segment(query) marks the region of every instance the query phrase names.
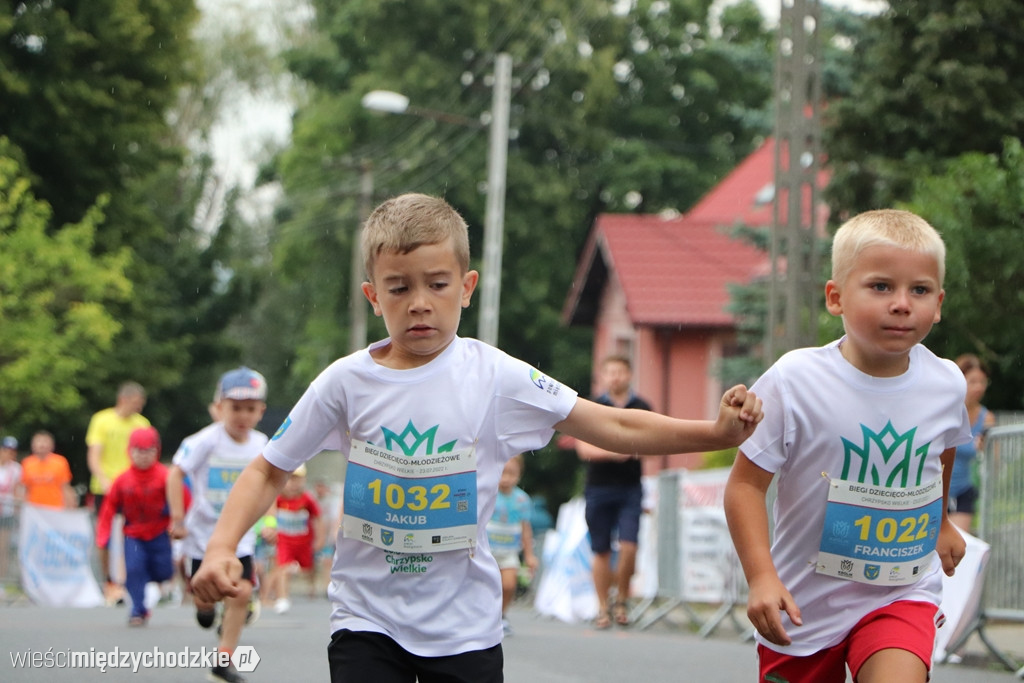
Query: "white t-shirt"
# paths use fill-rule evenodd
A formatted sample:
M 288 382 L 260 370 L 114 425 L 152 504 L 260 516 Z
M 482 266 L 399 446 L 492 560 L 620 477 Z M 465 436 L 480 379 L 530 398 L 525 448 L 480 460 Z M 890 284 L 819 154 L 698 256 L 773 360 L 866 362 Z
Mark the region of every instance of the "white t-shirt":
M 229 435 L 221 423 L 214 423 L 183 440 L 173 459 L 173 464 L 181 468 L 189 478 L 192 500 L 184 521 L 187 534 L 183 543 L 183 554 L 194 559 L 202 559 L 207 544 L 231 487 L 244 467 L 262 452 L 268 440 L 265 434 L 251 429 L 245 443 L 238 443 Z M 238 558 L 253 554 L 255 545 L 255 533 L 250 529 L 243 537 L 237 547 Z
M 553 435 L 553 425 L 566 418 L 576 402 L 576 393 L 526 364 L 482 342 L 458 337 L 428 365 L 408 370 L 395 370 L 378 365 L 365 349 L 335 362 L 312 383 L 266 448 L 265 457 L 273 465 L 290 471 L 329 445 L 348 455 L 353 439 L 419 455 L 472 447 L 476 453 L 476 549 L 406 554 L 378 548 L 339 533 L 329 594 L 333 603 L 332 632 L 341 629 L 385 633 L 410 652 L 423 656 L 444 656 L 492 647 L 502 640 L 500 574 L 487 542 L 486 525 L 493 513 L 499 480 L 505 462 L 513 455 L 543 447 Z M 390 343 L 384 340 L 373 345 L 371 349 Z
M 921 344 L 911 349 L 909 370 L 896 378 L 877 378 L 861 372 L 841 357 L 838 340 L 824 347 L 795 350 L 781 357 L 751 388 L 763 401 L 765 419 L 739 450 L 759 467 L 775 474 L 778 495 L 774 508 L 773 560 L 780 578 L 802 612 L 803 626 L 794 626 L 784 612 L 782 622 L 793 643 L 780 647 L 757 636 L 758 642 L 775 651 L 802 657 L 840 643 L 863 615 L 901 599 L 941 604 L 941 564 L 936 557 L 918 582 L 901 586 L 877 586 L 823 575 L 816 572 L 829 488 L 828 478 L 856 481 L 884 488 L 906 488 L 930 482 L 941 476 L 940 454 L 945 450 L 970 440 L 970 427 L 964 403 L 966 385 L 962 372 L 951 361 L 940 359 Z M 885 482 L 895 472 L 895 479 L 887 486 Z

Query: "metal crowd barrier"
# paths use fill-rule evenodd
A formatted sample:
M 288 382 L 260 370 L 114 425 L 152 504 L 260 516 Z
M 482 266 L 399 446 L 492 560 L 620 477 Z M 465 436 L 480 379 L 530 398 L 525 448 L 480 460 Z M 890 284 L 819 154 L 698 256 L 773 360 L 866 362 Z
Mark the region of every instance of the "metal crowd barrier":
M 983 454 L 979 462 L 979 511 L 977 527 L 978 536 L 991 546 L 984 582 L 980 609 L 971 626 L 948 650 L 952 652 L 976 632 L 989 651 L 1019 678 L 1024 678 L 1024 667 L 1003 651 L 989 638 L 985 630 L 987 625 L 1000 622 L 1024 623 L 1024 423 L 993 427 L 987 434 Z
M 736 616 L 734 609 L 744 607 L 746 600 L 746 584 L 727 529 L 721 500 L 728 469 L 699 471 L 669 470 L 660 472 L 658 477 L 657 530 L 657 561 L 658 593 L 656 598 L 646 601 L 634 612 L 641 613 L 636 622 L 636 629 L 645 629 L 674 612 L 681 611 L 690 625 L 697 628 L 699 636 L 706 637 L 712 634 L 723 621 L 729 619 L 738 632 L 749 630 L 749 622 Z

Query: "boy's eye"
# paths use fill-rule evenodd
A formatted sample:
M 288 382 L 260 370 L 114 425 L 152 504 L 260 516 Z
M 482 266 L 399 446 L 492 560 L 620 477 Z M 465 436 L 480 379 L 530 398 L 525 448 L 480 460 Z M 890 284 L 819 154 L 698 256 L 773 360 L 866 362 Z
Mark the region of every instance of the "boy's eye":
M 889 288 L 888 284 L 883 282 L 876 282 L 871 285 L 871 288 L 876 291 L 883 292 L 888 290 Z
M 916 286 L 912 288 L 912 292 L 916 295 L 925 295 L 929 293 L 930 289 L 926 286 L 920 285 L 921 286 Z
M 389 287 L 388 292 L 391 294 L 395 295 L 403 293 L 409 288 L 403 285 Z
M 449 285 L 447 281 L 438 281 L 430 284 L 432 289 L 440 290 L 445 288 Z

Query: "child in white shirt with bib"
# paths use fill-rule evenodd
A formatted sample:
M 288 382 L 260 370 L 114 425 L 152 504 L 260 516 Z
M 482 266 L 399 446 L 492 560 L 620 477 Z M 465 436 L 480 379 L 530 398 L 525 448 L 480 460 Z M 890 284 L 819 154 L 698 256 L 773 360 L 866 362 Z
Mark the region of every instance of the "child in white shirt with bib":
M 928 677 L 941 596 L 943 571 L 951 575 L 966 550 L 964 541 L 947 517 L 946 502 L 956 446 L 970 439 L 963 375 L 951 361 L 940 359 L 920 343 L 940 318 L 945 251 L 941 237 L 926 221 L 907 211 L 883 210 L 860 214 L 843 225 L 833 237 L 832 277 L 825 288 L 827 310 L 843 319 L 846 336 L 823 347 L 800 349 L 785 354 L 751 387 L 764 401 L 766 421 L 740 448 L 727 485 L 725 503 L 729 527 L 749 585 L 748 614 L 755 628 L 761 681 L 844 683 L 847 665 L 857 683 L 924 683 Z M 774 510 L 774 543 L 770 546 L 765 494 L 774 477 L 778 492 Z
M 465 221 L 444 199 L 408 193 L 385 202 L 372 213 L 364 226 L 362 246 L 367 277 L 362 289 L 377 316 L 382 316 L 390 336 L 333 363 L 314 380 L 259 458 L 243 472 L 231 494 L 192 586 L 206 600 L 237 591 L 238 565 L 234 545 L 272 501 L 292 471 L 323 448 L 335 448 L 347 454 L 342 528 L 339 532 L 330 589 L 332 637 L 328 652 L 332 681 L 390 683 L 437 680 L 494 683 L 502 680 L 501 578 L 487 540 L 486 523 L 492 516 L 502 467 L 514 455 L 544 447 L 556 429 L 616 452 L 655 454 L 711 450 L 737 445 L 753 431 L 761 416 L 759 399 L 740 385 L 725 393 L 717 421 L 678 420 L 646 411 L 620 410 L 590 402 L 545 374 L 483 342 L 456 336 L 462 309 L 469 305 L 479 274 L 469 268 L 468 230 Z

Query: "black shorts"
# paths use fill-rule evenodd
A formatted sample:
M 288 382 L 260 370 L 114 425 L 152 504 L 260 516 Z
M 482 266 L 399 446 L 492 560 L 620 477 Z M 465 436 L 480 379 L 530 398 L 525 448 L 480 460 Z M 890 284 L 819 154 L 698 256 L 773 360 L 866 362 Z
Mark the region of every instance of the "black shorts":
M 253 570 L 253 560 L 252 556 L 249 555 L 238 558 L 242 564 L 242 573 L 241 578 L 247 580 L 252 584 L 254 575 Z M 201 559 L 191 558 L 189 577 L 190 579 L 197 572 L 201 564 Z
M 585 488 L 585 518 L 588 528 L 592 551 L 598 554 L 611 552 L 613 537 L 617 537 L 620 542 L 638 543 L 643 491 L 641 484 L 635 485 L 607 485 L 589 486 Z
M 978 497 L 978 490 L 972 486 L 958 496 L 950 496 L 949 503 L 948 512 L 955 513 L 973 514 L 976 512 Z
M 500 643 L 488 649 L 471 651 L 448 656 L 426 657 L 409 653 L 391 638 L 381 633 L 343 629 L 333 633 L 328 649 L 328 656 L 332 683 L 417 683 L 503 683 L 503 651 Z

